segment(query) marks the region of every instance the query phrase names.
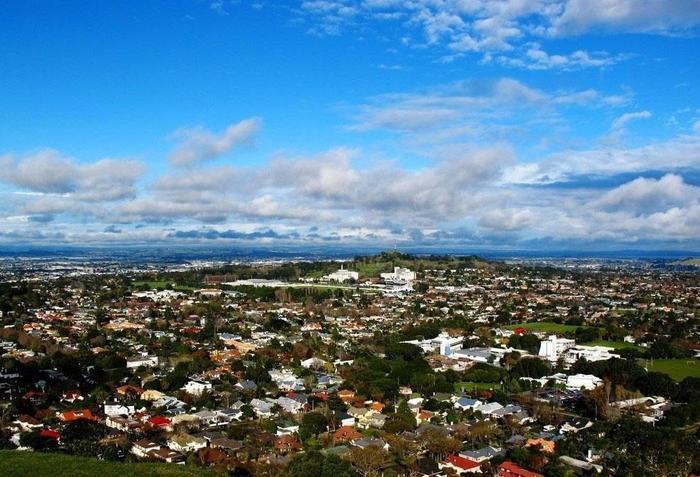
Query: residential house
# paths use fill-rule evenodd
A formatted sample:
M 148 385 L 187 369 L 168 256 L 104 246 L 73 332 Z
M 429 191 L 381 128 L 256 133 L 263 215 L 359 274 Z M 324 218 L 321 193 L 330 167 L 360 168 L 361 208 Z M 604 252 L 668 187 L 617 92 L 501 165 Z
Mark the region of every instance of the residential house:
M 146 439 L 139 439 L 133 443 L 130 452 L 138 457 L 143 458 L 148 456 L 149 452 L 157 450 L 161 447 L 159 443 Z
M 511 461 L 507 460 L 500 464 L 498 468 L 498 477 L 544 477 L 544 475 L 521 467 Z
M 167 446 L 171 449 L 183 453 L 187 453 L 192 452 L 207 446 L 207 442 L 204 438 L 198 437 L 188 434 L 178 434 L 170 437 L 167 442 Z
M 438 468 L 441 470 L 447 469 L 451 469 L 460 474 L 463 473 L 481 473 L 480 463 L 461 456 L 452 454 L 438 464 Z
M 191 379 L 181 388 L 186 392 L 194 396 L 201 396 L 203 393 L 211 391 L 213 388 L 212 384 L 206 381 L 202 380 L 195 379 Z

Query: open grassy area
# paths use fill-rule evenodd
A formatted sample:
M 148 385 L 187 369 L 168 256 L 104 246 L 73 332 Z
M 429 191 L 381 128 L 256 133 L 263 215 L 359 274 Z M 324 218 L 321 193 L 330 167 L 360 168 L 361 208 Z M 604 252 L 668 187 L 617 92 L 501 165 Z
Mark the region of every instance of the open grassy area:
M 700 360 L 691 358 L 689 359 L 664 359 L 646 360 L 645 362 L 641 362 L 642 365 L 647 367 L 648 371 L 654 371 L 668 374 L 672 378 L 677 381 L 681 381 L 686 377 L 696 377 L 700 378 Z
M 526 323 L 520 323 L 506 326 L 507 329 L 515 329 L 521 327 L 528 331 L 533 332 L 564 333 L 574 333 L 578 327 L 587 328 L 586 325 L 577 326 L 550 322 L 528 322 Z
M 642 350 L 643 348 L 633 343 L 629 343 L 620 341 L 595 340 L 595 341 L 584 343 L 585 345 L 590 346 L 603 346 L 612 348 L 617 349 L 631 349 Z
M 2 450 L 0 454 L 0 474 L 4 477 L 38 477 L 42 476 L 63 477 L 91 477 L 95 476 L 106 477 L 211 477 L 219 475 L 205 470 L 173 464 L 139 463 L 125 463 L 102 461 L 97 459 L 71 456 L 60 454 L 12 451 Z
M 497 389 L 501 387 L 500 383 L 489 383 L 467 382 L 458 382 L 453 385 L 456 393 L 465 392 L 479 390 L 490 390 Z
M 149 289 L 165 290 L 166 288 L 170 288 L 174 290 L 181 291 L 191 291 L 196 289 L 193 287 L 183 285 L 179 285 L 173 282 L 164 280 L 156 280 L 152 281 L 144 280 L 138 280 L 131 283 L 132 288 L 138 289 L 145 286 Z

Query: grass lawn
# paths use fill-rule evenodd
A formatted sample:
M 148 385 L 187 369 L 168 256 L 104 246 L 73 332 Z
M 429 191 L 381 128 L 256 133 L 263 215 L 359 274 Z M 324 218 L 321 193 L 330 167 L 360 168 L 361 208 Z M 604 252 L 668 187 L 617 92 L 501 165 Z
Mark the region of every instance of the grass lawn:
M 0 454 L 0 474 L 4 477 L 38 477 L 42 476 L 63 477 L 90 477 L 94 476 L 107 477 L 121 477 L 126 476 L 137 477 L 212 477 L 218 474 L 204 470 L 174 464 L 136 463 L 125 463 L 101 461 L 97 459 L 71 456 L 60 454 L 12 451 L 2 450 Z
M 454 384 L 455 392 L 471 391 L 476 390 L 490 390 L 500 388 L 501 384 L 499 383 L 488 383 L 466 382 L 458 382 Z
M 138 280 L 131 283 L 132 288 L 139 288 L 145 285 L 150 289 L 165 290 L 167 286 L 172 286 L 172 289 L 179 291 L 191 291 L 196 289 L 190 286 L 178 285 L 172 282 L 164 280 L 152 281 L 142 280 Z
M 630 343 L 617 341 L 595 340 L 595 341 L 584 343 L 584 345 L 591 346 L 603 346 L 612 348 L 617 349 L 633 349 L 640 350 L 644 349 L 634 343 Z
M 649 371 L 659 372 L 668 374 L 672 378 L 677 381 L 681 381 L 686 377 L 700 377 L 700 360 L 691 358 L 689 359 L 664 359 L 646 360 L 646 362 L 640 362 L 641 366 L 646 366 Z
M 589 326 L 583 325 L 579 326 L 555 323 L 551 322 L 528 322 L 526 323 L 522 323 L 506 326 L 507 329 L 514 329 L 521 327 L 528 331 L 533 332 L 565 333 L 574 333 L 578 327 L 586 328 Z

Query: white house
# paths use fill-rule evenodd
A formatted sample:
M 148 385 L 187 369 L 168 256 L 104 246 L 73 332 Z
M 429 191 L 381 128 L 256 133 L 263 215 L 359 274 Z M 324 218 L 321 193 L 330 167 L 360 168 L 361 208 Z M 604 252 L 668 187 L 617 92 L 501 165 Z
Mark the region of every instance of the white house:
M 207 446 L 207 441 L 203 438 L 193 436 L 189 434 L 180 434 L 171 436 L 167 443 L 169 448 L 178 452 L 185 453 L 192 452 L 203 448 Z
M 201 380 L 190 379 L 182 388 L 186 392 L 194 396 L 201 396 L 204 392 L 211 391 L 213 387 L 211 383 Z
M 135 410 L 135 405 L 126 405 L 119 402 L 105 401 L 103 405 L 104 414 L 108 416 L 114 417 L 119 416 L 130 416 L 134 414 Z
M 157 443 L 146 439 L 140 439 L 133 443 L 130 452 L 137 456 L 142 458 L 148 456 L 149 452 L 158 450 L 161 446 Z
M 324 360 L 316 357 L 312 357 L 307 359 L 300 362 L 302 367 L 308 369 L 321 369 L 328 363 Z

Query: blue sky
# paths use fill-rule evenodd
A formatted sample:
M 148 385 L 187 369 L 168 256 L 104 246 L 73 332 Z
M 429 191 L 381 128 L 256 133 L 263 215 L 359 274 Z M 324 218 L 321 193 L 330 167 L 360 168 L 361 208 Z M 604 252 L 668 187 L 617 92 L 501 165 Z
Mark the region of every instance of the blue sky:
M 0 243 L 81 244 L 205 243 L 210 244 L 385 244 L 512 248 L 667 248 L 696 251 L 700 234 L 700 68 L 700 0 L 396 0 L 224 1 L 185 0 L 136 2 L 5 2 L 0 26 Z

